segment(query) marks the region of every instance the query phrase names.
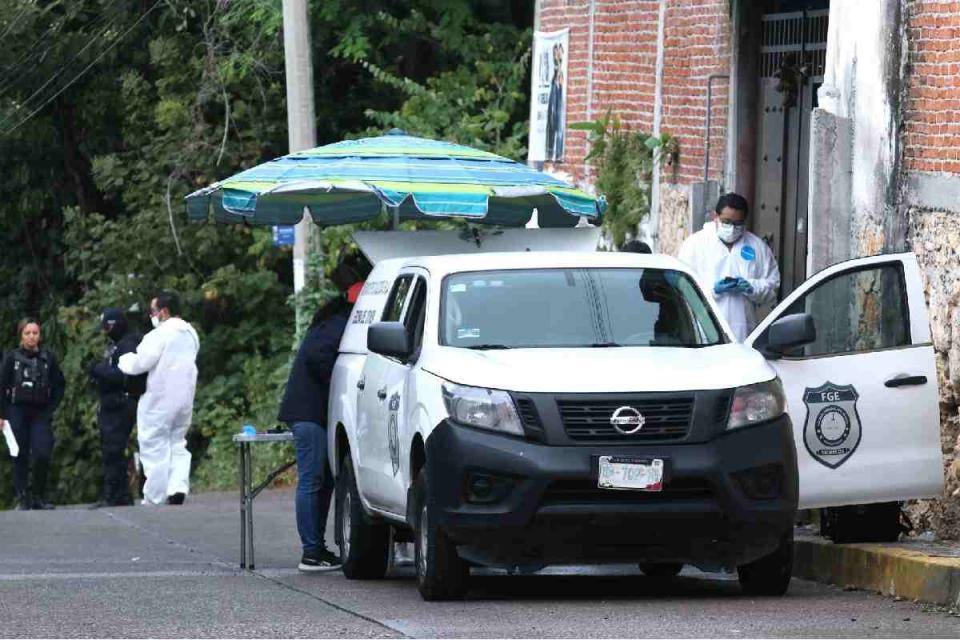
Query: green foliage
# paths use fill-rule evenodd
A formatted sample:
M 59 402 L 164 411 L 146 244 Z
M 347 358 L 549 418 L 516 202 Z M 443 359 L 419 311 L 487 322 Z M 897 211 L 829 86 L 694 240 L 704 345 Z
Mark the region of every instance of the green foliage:
M 467 2 L 442 3 L 442 12 L 430 7 L 412 9 L 401 18 L 384 11 L 357 19 L 354 23 L 382 34 L 390 41 L 418 42 L 437 53 L 437 57 L 448 62 L 449 67 L 421 80 L 386 67 L 379 62 L 380 57 L 359 41 L 333 50 L 336 55 L 350 58 L 361 64 L 375 81 L 405 99 L 399 109 L 366 109 L 365 114 L 382 129 L 400 128 L 414 135 L 447 140 L 476 147 L 519 160 L 526 156 L 526 149 L 531 31 L 508 24 L 489 24 L 470 19 Z
M 606 196 L 608 207 L 604 217 L 604 226 L 618 247 L 629 236 L 636 235 L 639 224 L 650 212 L 651 180 L 655 160 L 666 159 L 667 163 L 675 163 L 678 153 L 677 140 L 665 132 L 658 137 L 624 128 L 618 116 L 608 113 L 597 121 L 572 124 L 571 129 L 589 131 L 590 152 L 585 160 L 597 169 L 596 190 Z
M 94 499 L 99 489 L 100 459 L 95 397 L 83 365 L 103 352 L 96 319 L 105 305 L 144 310 L 158 288 L 178 290 L 184 301 L 184 316 L 200 333 L 199 380 L 190 440 L 197 486 L 226 487 L 236 484 L 235 448 L 229 437 L 244 423 L 272 427 L 296 342 L 295 309 L 307 318 L 333 291 L 320 276 L 349 238 L 350 228 L 330 228 L 322 232 L 324 260 L 313 258 L 308 288 L 293 297 L 289 249 L 273 248 L 269 231 L 244 227 L 186 223 L 181 199 L 190 191 L 287 152 L 281 3 L 277 0 L 164 0 L 159 3 L 118 3 L 113 0 L 0 0 L 0 30 L 6 34 L 0 62 L 0 223 L 5 238 L 0 263 L 0 350 L 16 346 L 15 323 L 25 313 L 42 318 L 44 344 L 60 356 L 67 379 L 67 394 L 55 420 L 54 499 L 65 502 Z M 321 144 L 364 133 L 371 126 L 401 126 L 413 132 L 471 144 L 513 157 L 523 156 L 529 11 L 517 17 L 507 1 L 435 0 L 312 0 L 310 6 L 318 137 Z M 0 457 L 0 506 L 9 505 L 10 459 Z M 257 457 L 261 469 L 291 457 L 291 449 L 275 447 Z M 145 313 L 133 312 L 141 331 L 148 330 Z M 387 217 L 363 228 L 387 228 Z

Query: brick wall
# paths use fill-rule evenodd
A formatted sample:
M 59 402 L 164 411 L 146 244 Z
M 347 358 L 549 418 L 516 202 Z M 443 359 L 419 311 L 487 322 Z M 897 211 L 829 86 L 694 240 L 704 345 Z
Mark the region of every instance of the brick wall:
M 558 31 L 566 28 L 570 29 L 569 39 L 568 64 L 565 95 L 566 99 L 566 123 L 571 124 L 587 120 L 587 78 L 589 42 L 589 20 L 590 4 L 588 0 L 539 0 L 539 29 L 545 32 Z M 587 153 L 585 132 L 568 130 L 566 134 L 565 149 L 565 163 L 554 164 L 546 164 L 570 173 L 576 181 L 583 178 L 583 159 Z
M 570 27 L 567 104 L 567 123 L 599 118 L 608 111 L 618 115 L 627 127 L 648 132 L 653 128 L 659 0 L 596 0 L 594 7 L 593 68 L 592 98 L 588 115 L 587 81 L 589 41 L 590 5 L 589 0 L 540 0 L 540 29 L 548 32 Z M 680 147 L 680 164 L 664 173 L 668 180 L 686 183 L 702 179 L 707 77 L 713 73 L 729 73 L 729 0 L 668 0 L 665 25 L 662 130 L 677 135 Z M 724 164 L 728 85 L 723 81 L 714 82 L 711 177 L 720 178 Z M 556 167 L 581 180 L 587 175 L 583 160 L 587 152 L 586 133 L 568 130 L 565 162 Z
M 599 0 L 596 4 L 593 83 L 593 112 L 598 118 L 609 110 L 618 115 L 625 126 L 632 129 L 651 130 L 653 121 L 659 4 L 658 0 L 614 2 Z
M 911 517 L 919 530 L 932 529 L 941 537 L 960 540 L 960 385 L 960 262 L 960 206 L 959 201 L 947 211 L 932 210 L 927 206 L 912 208 L 907 215 L 909 245 L 917 256 L 921 267 L 930 318 L 932 338 L 936 350 L 946 491 L 943 499 L 919 502 L 908 507 Z M 960 1 L 907 0 L 907 23 L 909 46 L 909 65 L 904 106 L 903 169 L 908 172 L 921 172 L 950 176 L 951 181 L 960 179 L 960 100 Z
M 908 171 L 960 173 L 960 45 L 960 1 L 910 0 L 908 4 L 908 28 L 910 71 L 908 83 L 905 117 L 903 166 Z
M 705 140 L 705 124 L 708 76 L 712 74 L 728 74 L 730 70 L 730 26 L 728 0 L 669 0 L 665 26 L 665 47 L 663 93 L 663 117 L 661 129 L 678 137 L 681 163 L 666 176 L 682 184 L 702 180 Z M 728 88 L 727 80 L 714 80 L 711 119 L 711 178 L 718 179 L 722 176 L 725 158 Z

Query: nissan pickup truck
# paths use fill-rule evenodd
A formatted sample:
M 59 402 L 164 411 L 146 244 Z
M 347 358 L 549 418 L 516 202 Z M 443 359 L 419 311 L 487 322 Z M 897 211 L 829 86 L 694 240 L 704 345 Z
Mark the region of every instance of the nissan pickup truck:
M 791 574 L 793 530 L 797 509 L 880 502 L 938 495 L 942 489 L 935 363 L 917 264 L 911 253 L 853 260 L 818 273 L 785 299 L 743 344 L 736 342 L 708 292 L 685 265 L 668 256 L 586 251 L 524 251 L 395 257 L 416 247 L 388 235 L 360 243 L 375 264 L 349 320 L 332 378 L 329 415 L 330 463 L 336 475 L 336 536 L 346 577 L 371 580 L 385 575 L 392 541 L 413 540 L 418 589 L 425 600 L 456 599 L 467 591 L 472 566 L 526 572 L 557 564 L 635 563 L 650 577 L 674 576 L 687 564 L 706 570 L 735 570 L 746 594 L 781 595 L 787 591 Z

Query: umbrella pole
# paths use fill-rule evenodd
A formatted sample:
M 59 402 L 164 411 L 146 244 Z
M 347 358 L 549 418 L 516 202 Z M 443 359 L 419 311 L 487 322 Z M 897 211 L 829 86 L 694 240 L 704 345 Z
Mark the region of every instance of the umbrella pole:
M 391 207 L 392 211 L 392 226 L 393 230 L 399 230 L 400 223 L 399 212 L 399 206 L 394 206 L 396 207 Z

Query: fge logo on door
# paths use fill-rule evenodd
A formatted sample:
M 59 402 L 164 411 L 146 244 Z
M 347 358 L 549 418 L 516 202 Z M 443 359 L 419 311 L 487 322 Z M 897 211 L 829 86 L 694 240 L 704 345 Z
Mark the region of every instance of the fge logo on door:
M 808 411 L 804 429 L 804 444 L 811 456 L 825 466 L 835 469 L 845 462 L 855 451 L 860 442 L 862 430 L 856 405 L 859 395 L 852 385 L 842 386 L 828 382 L 818 388 L 806 388 L 803 399 Z

